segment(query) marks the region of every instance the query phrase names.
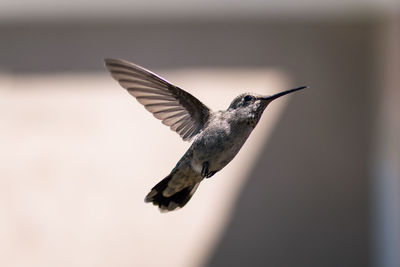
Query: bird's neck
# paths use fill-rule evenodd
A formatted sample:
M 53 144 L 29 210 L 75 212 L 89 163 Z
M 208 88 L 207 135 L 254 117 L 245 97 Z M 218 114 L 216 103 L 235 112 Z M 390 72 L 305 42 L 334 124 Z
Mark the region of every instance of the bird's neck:
M 250 126 L 253 128 L 256 126 L 260 118 L 260 116 L 259 116 L 250 109 L 248 108 L 242 108 L 238 109 L 230 110 L 225 111 L 230 115 L 226 116 L 226 117 L 229 123 L 233 125 L 239 125 L 242 127 Z

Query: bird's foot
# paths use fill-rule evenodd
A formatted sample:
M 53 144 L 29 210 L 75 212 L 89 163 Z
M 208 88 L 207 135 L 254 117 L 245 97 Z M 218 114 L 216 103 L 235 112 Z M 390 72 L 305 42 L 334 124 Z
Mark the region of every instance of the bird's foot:
M 209 171 L 209 164 L 208 162 L 204 162 L 203 165 L 202 172 L 201 170 L 201 175 L 206 178 L 209 178 L 213 176 L 217 171 Z

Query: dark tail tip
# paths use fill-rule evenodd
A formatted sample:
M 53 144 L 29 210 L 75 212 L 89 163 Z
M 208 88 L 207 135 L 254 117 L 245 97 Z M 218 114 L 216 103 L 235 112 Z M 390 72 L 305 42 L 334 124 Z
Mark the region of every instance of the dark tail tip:
M 153 187 L 149 194 L 145 198 L 145 202 L 152 202 L 156 206 L 160 207 L 161 212 L 166 212 L 181 208 L 189 201 L 197 188 L 199 183 L 195 184 L 192 186 L 186 187 L 180 191 L 169 197 L 165 197 L 162 193 L 168 186 L 168 182 L 172 179 L 172 175 L 169 175 Z

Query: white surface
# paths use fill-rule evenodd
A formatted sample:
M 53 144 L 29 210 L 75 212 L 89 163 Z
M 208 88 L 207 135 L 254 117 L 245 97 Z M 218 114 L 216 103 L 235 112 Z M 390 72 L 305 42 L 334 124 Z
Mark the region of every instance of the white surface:
M 153 186 L 170 172 L 189 145 L 154 118 L 107 74 L 97 75 L 77 75 L 1 77 L 0 82 L 0 234 L 0 266 L 160 266 L 199 266 L 206 258 L 225 225 L 237 193 L 267 137 L 284 103 L 288 98 L 274 102 L 267 109 L 260 123 L 236 158 L 224 169 L 212 178 L 203 182 L 190 202 L 181 210 L 162 215 L 155 206 L 144 203 L 143 198 Z M 284 76 L 273 70 L 191 70 L 170 72 L 165 77 L 191 92 L 209 106 L 216 109 L 225 109 L 233 98 L 244 91 L 273 93 L 289 88 Z

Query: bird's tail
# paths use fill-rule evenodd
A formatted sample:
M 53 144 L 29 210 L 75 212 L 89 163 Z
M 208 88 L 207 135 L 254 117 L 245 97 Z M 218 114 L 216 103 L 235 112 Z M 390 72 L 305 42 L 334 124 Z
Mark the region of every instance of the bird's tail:
M 166 198 L 163 194 L 164 190 L 167 189 L 169 182 L 173 176 L 173 173 L 169 175 L 154 186 L 150 192 L 145 198 L 145 202 L 151 202 L 160 208 L 161 212 L 166 212 L 174 210 L 182 207 L 190 200 L 192 196 L 195 192 L 199 184 L 199 182 L 189 186 L 185 187 L 181 190 Z

